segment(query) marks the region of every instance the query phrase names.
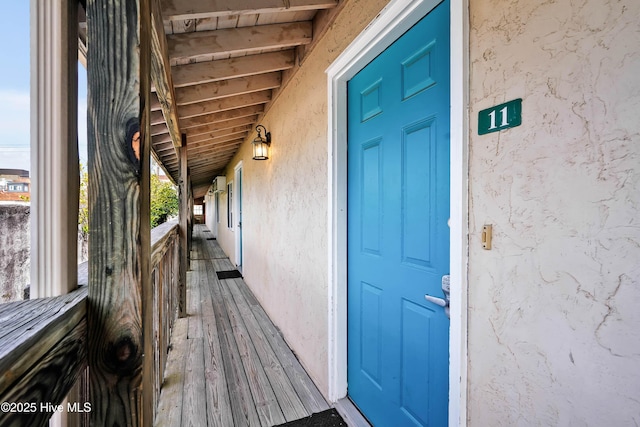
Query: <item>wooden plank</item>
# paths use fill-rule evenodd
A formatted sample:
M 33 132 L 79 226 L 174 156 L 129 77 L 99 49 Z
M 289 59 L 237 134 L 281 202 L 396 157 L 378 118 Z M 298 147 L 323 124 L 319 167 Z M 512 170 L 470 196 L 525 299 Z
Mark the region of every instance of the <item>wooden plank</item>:
M 187 273 L 188 277 L 188 283 L 189 285 L 187 290 L 188 308 L 188 316 L 189 324 L 188 337 L 189 339 L 196 338 L 203 338 L 201 309 L 201 298 L 200 293 L 199 278 L 196 272 L 191 271 Z M 196 262 L 195 260 L 192 265 Z
M 223 284 L 227 287 L 238 309 L 239 314 L 246 326 L 251 342 L 254 346 L 258 356 L 275 394 L 278 403 L 285 417 L 286 421 L 290 421 L 302 418 L 311 414 L 304 406 L 291 382 L 270 345 L 263 331 L 260 327 L 247 301 L 238 288 L 240 286 L 245 286 L 241 279 L 234 279 L 232 280 L 225 280 Z
M 242 362 L 238 353 L 238 348 L 236 344 L 218 280 L 212 276 L 210 283 L 210 290 L 220 341 L 223 364 L 227 378 L 234 424 L 235 427 L 254 426 L 261 425 L 258 417 Z
M 151 93 L 150 109 L 153 111 L 160 111 L 162 108 L 162 106 L 155 91 Z
M 82 287 L 70 293 L 56 297 L 38 299 L 0 305 L 0 340 L 3 344 L 0 348 L 0 393 L 4 394 L 13 383 L 27 372 L 73 329 L 86 315 L 86 309 L 87 287 Z
M 208 426 L 213 427 L 225 427 L 234 425 L 226 375 L 224 369 L 220 339 L 210 291 L 206 283 L 201 283 L 203 295 L 202 313 L 203 319 L 205 368 Z M 199 273 L 201 278 L 207 282 L 213 272 L 210 262 L 201 262 Z
M 196 31 L 203 31 L 214 30 L 218 29 L 218 18 L 216 17 L 210 17 L 212 18 L 207 18 L 195 19 L 196 25 Z
M 139 236 L 135 244 L 131 243 L 111 253 L 112 256 L 127 258 L 127 270 L 138 275 L 139 296 L 132 292 L 130 301 L 141 313 L 141 331 L 135 331 L 135 335 L 142 333 L 142 348 L 135 351 L 143 353 L 137 356 L 138 360 L 142 358 L 141 384 L 136 376 L 132 376 L 131 386 L 137 385 L 139 389 L 134 392 L 142 394 L 142 408 L 137 408 L 133 405 L 122 415 L 114 417 L 109 414 L 104 414 L 94 417 L 92 410 L 91 419 L 96 425 L 101 420 L 120 424 L 127 418 L 132 425 L 152 426 L 155 420 L 157 401 L 159 397 L 161 374 L 164 368 L 159 365 L 158 305 L 153 303 L 160 295 L 152 285 L 150 198 L 150 169 L 147 165 L 152 153 L 151 120 L 151 89 L 154 71 L 154 56 L 152 52 L 154 43 L 152 11 L 154 0 L 139 0 L 138 21 L 139 41 L 135 51 L 130 54 L 139 61 L 139 70 L 134 70 L 133 75 L 137 74 L 138 84 L 126 96 L 133 96 L 132 100 L 137 101 L 139 113 L 139 135 L 133 134 L 131 142 L 124 141 L 133 148 L 133 157 L 137 162 L 136 172 L 139 189 L 138 204 L 129 218 L 126 214 L 121 219 L 139 221 L 139 225 L 128 228 L 132 235 L 124 237 L 124 242 L 131 242 L 130 236 Z M 116 338 L 115 345 L 121 347 L 114 352 L 113 347 L 105 349 L 114 353 L 118 362 L 129 362 L 122 356 L 133 349 L 129 344 L 122 345 L 123 340 L 127 340 L 133 328 L 137 327 L 135 320 L 129 324 L 113 316 L 112 321 L 119 326 L 123 326 L 126 333 Z M 107 403 L 104 410 L 113 405 L 108 400 L 117 395 L 122 396 L 118 386 L 111 383 L 112 391 L 102 399 Z M 107 223 L 100 221 L 100 225 L 108 227 L 120 221 L 111 222 L 112 218 L 105 216 Z M 117 293 L 121 292 L 118 287 L 126 286 L 126 281 L 113 286 L 112 292 Z M 160 18 L 156 30 L 164 37 L 164 29 Z M 122 199 L 130 190 L 123 186 L 118 196 Z M 110 155 L 107 159 L 121 158 L 121 151 Z M 100 244 L 110 241 L 109 237 L 103 235 Z M 170 117 L 165 117 L 165 126 L 171 126 Z M 106 379 L 98 379 L 102 384 L 93 388 L 102 388 Z M 110 292 L 101 296 L 111 298 L 113 294 Z M 123 367 L 114 372 L 118 378 Z M 90 368 L 90 379 L 95 373 Z M 117 180 L 118 175 L 108 177 Z M 108 377 L 107 383 L 114 379 Z M 90 287 L 90 296 L 94 288 Z M 101 374 L 97 371 L 96 378 Z M 115 143 L 111 148 L 117 148 Z M 155 84 L 158 88 L 158 79 Z
M 205 383 L 205 370 L 203 352 L 203 338 L 189 339 L 187 340 L 188 351 L 187 360 L 185 368 L 185 384 L 183 397 L 182 420 L 181 425 L 185 427 L 201 427 L 206 425 L 207 413 L 207 407 Z
M 181 135 L 175 101 L 175 92 L 168 54 L 167 42 L 162 19 L 162 10 L 160 6 L 160 0 L 151 0 L 151 78 L 155 87 L 157 97 L 160 102 L 162 113 L 173 142 L 176 147 L 181 146 Z
M 152 136 L 156 136 L 164 134 L 168 132 L 167 124 L 163 122 L 162 123 L 154 125 L 151 126 L 150 131 L 150 135 Z
M 217 29 L 234 28 L 236 28 L 238 25 L 239 16 L 236 14 L 229 14 L 231 15 L 220 16 L 216 18 L 217 20 Z
M 172 142 L 172 140 L 170 135 L 168 132 L 166 133 L 154 136 L 152 139 L 154 145 L 156 144 L 163 143 Z
M 223 128 L 238 127 L 236 126 L 228 126 L 228 121 L 254 116 L 260 114 L 264 111 L 264 105 L 261 104 L 238 108 L 205 115 L 182 119 L 183 126 L 185 132 L 193 132 L 193 128 L 219 123 L 226 126 Z M 198 104 L 190 104 L 193 105 L 200 105 Z
M 320 11 L 316 9 L 311 10 L 279 12 L 275 13 L 266 13 L 260 14 L 257 21 L 254 25 L 263 25 L 287 22 L 312 21 L 314 16 Z
M 40 359 L 6 391 L 0 394 L 0 398 L 2 402 L 29 404 L 25 409 L 13 411 L 0 410 L 0 426 L 47 426 L 53 411 L 41 411 L 41 405 L 59 405 L 67 395 L 69 391 L 78 379 L 86 366 L 87 334 L 86 319 L 82 317 L 53 347 L 49 347 L 44 357 Z M 84 402 L 77 402 L 85 409 Z
M 213 153 L 231 150 L 238 148 L 244 140 L 244 137 L 240 136 L 242 137 L 229 140 L 212 143 L 208 145 L 201 145 L 188 151 L 190 156 L 198 156 L 209 153 Z M 195 157 L 191 164 L 193 168 L 193 166 L 197 165 L 199 160 L 206 160 L 199 158 Z
M 345 2 L 343 0 L 337 7 L 329 9 L 320 10 L 315 15 L 313 19 L 313 30 L 314 38 L 311 44 L 306 45 L 302 45 L 297 48 L 297 55 L 301 64 L 308 55 L 331 27 L 336 18 L 344 7 Z
M 207 134 L 214 132 L 219 132 L 224 130 L 238 127 L 243 126 L 251 126 L 257 122 L 258 115 L 253 115 L 249 116 L 243 117 L 236 119 L 231 119 L 224 121 L 206 125 L 187 129 L 186 130 L 187 135 L 191 138 L 193 136 Z
M 238 16 L 238 27 L 245 27 L 258 25 L 256 23 L 259 16 L 259 14 L 243 14 Z
M 319 412 L 330 408 L 326 401 L 304 369 L 296 358 L 280 333 L 270 319 L 264 310 L 258 303 L 246 284 L 242 287 L 238 282 L 238 289 L 244 294 L 248 301 L 252 300 L 256 302 L 251 308 L 260 326 L 288 376 L 298 395 L 307 409 L 312 413 Z
M 294 53 L 292 49 L 287 51 L 275 52 L 261 54 L 229 59 L 182 65 L 172 67 L 173 80 L 175 87 L 183 87 L 228 79 L 273 72 L 291 68 L 294 66 Z
M 272 72 L 274 73 L 261 74 L 231 79 L 220 82 L 205 83 L 200 85 L 183 87 L 176 90 L 176 96 L 178 105 L 183 105 L 207 101 L 271 89 L 279 87 L 281 82 L 280 72 Z
M 167 36 L 168 49 L 170 60 L 192 60 L 198 62 L 209 60 L 215 55 L 226 54 L 232 55 L 240 53 L 249 54 L 258 53 L 264 49 L 282 49 L 311 43 L 312 37 L 312 22 L 294 22 L 289 23 L 216 30 L 210 31 L 201 31 Z
M 240 357 L 247 375 L 248 382 L 257 412 L 263 426 L 271 426 L 281 424 L 285 422 L 284 416 L 262 365 L 255 348 L 252 343 L 246 326 L 234 301 L 229 291 L 225 279 L 220 282 L 221 294 L 226 306 L 231 326 L 235 339 Z
M 150 121 L 151 125 L 155 125 L 163 123 L 165 123 L 164 114 L 160 111 L 152 111 L 150 117 Z
M 166 154 L 168 155 L 172 153 L 167 153 L 169 152 L 175 152 L 173 145 L 170 141 L 169 143 L 165 143 L 154 145 L 154 150 L 158 156 L 163 156 Z
M 229 160 L 233 157 L 240 146 L 240 144 L 236 147 L 232 147 L 224 150 L 216 151 L 200 155 L 205 156 L 209 159 L 204 159 L 193 165 L 196 168 L 208 168 L 211 161 L 214 159 L 218 162 L 225 163 L 220 161 L 222 159 Z
M 242 143 L 242 140 L 238 140 L 235 144 L 221 148 L 213 148 L 209 150 L 203 150 L 194 152 L 192 155 L 200 157 L 203 156 L 209 157 L 192 161 L 192 167 L 195 167 L 205 165 L 210 161 L 210 156 L 217 156 L 232 155 L 239 148 Z
M 192 126 L 209 122 L 226 120 L 230 117 L 217 118 L 216 114 L 230 110 L 237 111 L 237 117 L 241 117 L 241 112 L 246 108 L 245 116 L 261 112 L 263 108 L 255 108 L 251 109 L 245 107 L 256 107 L 271 101 L 271 90 L 264 90 L 266 91 L 257 92 L 198 103 L 189 104 L 181 107 L 180 116 L 181 124 L 185 129 Z M 186 120 L 191 117 L 194 120 Z
M 179 299 L 178 307 L 179 317 L 185 317 L 187 313 L 186 301 L 187 293 L 188 247 L 188 216 L 190 215 L 188 203 L 188 186 L 187 150 L 186 135 L 183 135 L 182 147 L 178 151 L 178 156 L 180 163 L 179 169 L 180 177 L 179 188 L 179 200 L 180 204 L 179 217 L 179 230 L 180 242 L 179 247 L 180 255 L 179 274 L 180 280 L 178 300 Z
M 162 9 L 166 20 L 191 19 L 236 15 L 269 13 L 281 11 L 294 11 L 329 8 L 336 6 L 338 0 L 291 0 L 284 2 L 281 0 L 237 0 L 233 2 L 229 2 L 224 0 L 162 0 Z
M 233 136 L 234 137 L 239 137 L 248 133 L 253 128 L 249 125 L 246 125 L 233 128 L 221 130 L 221 131 L 205 133 L 206 134 L 195 135 L 190 138 L 195 144 L 202 143 L 206 141 L 219 139 Z
M 151 230 L 151 263 L 152 266 L 157 266 L 166 252 L 173 245 L 173 241 L 176 237 L 178 224 L 176 219 L 165 222 Z
M 89 250 L 91 254 L 88 305 L 89 364 L 91 375 L 91 425 L 141 425 L 146 421 L 149 426 L 155 411 L 149 405 L 152 394 L 143 395 L 143 370 L 148 373 L 147 364 L 143 365 L 143 354 L 150 349 L 149 340 L 145 341 L 143 331 L 148 325 L 149 313 L 143 313 L 143 299 L 150 286 L 149 175 L 146 165 L 149 157 L 149 121 L 150 65 L 150 13 L 146 3 L 111 2 L 108 8 L 97 2 L 87 3 L 88 39 L 92 41 L 87 60 L 88 94 L 88 126 L 90 233 Z
M 188 323 L 187 319 L 176 319 L 171 336 L 171 349 L 168 354 L 167 361 L 163 383 L 161 397 L 159 401 L 155 425 L 159 427 L 172 427 L 181 425 L 184 382 L 184 374 L 186 361 L 189 349 L 187 342 L 187 335 Z
M 184 20 L 179 20 L 171 21 L 172 27 L 172 33 L 175 34 L 192 32 L 196 31 L 196 20 L 192 19 L 188 19 Z
M 213 264 L 216 272 L 219 271 L 224 271 L 233 270 L 236 268 L 235 267 L 225 255 L 225 258 L 222 258 L 213 260 Z

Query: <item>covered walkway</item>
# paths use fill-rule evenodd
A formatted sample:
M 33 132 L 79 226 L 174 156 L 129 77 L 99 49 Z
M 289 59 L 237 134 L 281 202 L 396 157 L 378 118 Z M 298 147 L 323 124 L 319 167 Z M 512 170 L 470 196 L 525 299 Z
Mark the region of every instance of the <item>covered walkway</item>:
M 270 427 L 303 417 L 330 408 L 249 289 L 241 278 L 218 279 L 216 272 L 234 270 L 232 264 L 204 225 L 195 225 L 187 292 L 188 316 L 177 320 L 172 334 L 164 382 L 162 386 L 156 422 L 160 426 L 257 426 Z

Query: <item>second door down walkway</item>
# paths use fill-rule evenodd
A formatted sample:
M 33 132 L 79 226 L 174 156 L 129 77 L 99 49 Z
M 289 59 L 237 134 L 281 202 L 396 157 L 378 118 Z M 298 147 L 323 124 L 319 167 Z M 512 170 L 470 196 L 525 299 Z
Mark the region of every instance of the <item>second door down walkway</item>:
M 238 427 L 247 426 L 269 427 L 305 417 L 330 408 L 326 402 L 242 279 L 218 279 L 215 272 L 235 269 L 205 225 L 194 225 L 192 256 L 187 289 L 188 317 L 177 319 L 172 333 L 170 350 L 156 418 L 156 426 Z

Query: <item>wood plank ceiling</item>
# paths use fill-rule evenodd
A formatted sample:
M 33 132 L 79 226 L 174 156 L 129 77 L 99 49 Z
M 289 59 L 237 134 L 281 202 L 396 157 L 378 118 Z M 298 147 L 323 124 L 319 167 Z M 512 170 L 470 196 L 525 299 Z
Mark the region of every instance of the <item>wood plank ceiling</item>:
M 195 198 L 203 197 L 215 176 L 221 173 L 246 138 L 255 134 L 255 126 L 281 88 L 293 75 L 295 68 L 314 44 L 314 40 L 324 33 L 337 12 L 338 0 L 153 0 L 155 31 L 152 37 L 154 52 L 152 72 L 155 94 L 152 100 L 152 151 L 167 173 L 177 182 L 179 174 L 179 165 L 176 148 L 181 145 L 180 134 L 186 134 L 188 159 Z

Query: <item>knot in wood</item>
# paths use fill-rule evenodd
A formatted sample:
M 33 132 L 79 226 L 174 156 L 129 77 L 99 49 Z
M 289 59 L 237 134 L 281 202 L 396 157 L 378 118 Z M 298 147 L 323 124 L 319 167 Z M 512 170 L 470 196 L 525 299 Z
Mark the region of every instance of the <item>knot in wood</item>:
M 141 141 L 140 126 L 137 118 L 130 118 L 126 125 L 126 138 L 125 142 L 129 159 L 134 167 L 137 176 L 140 170 Z
M 138 367 L 140 363 L 139 356 L 138 347 L 129 335 L 120 338 L 114 343 L 111 344 L 108 352 L 108 363 L 113 372 L 122 375 L 131 375 Z

